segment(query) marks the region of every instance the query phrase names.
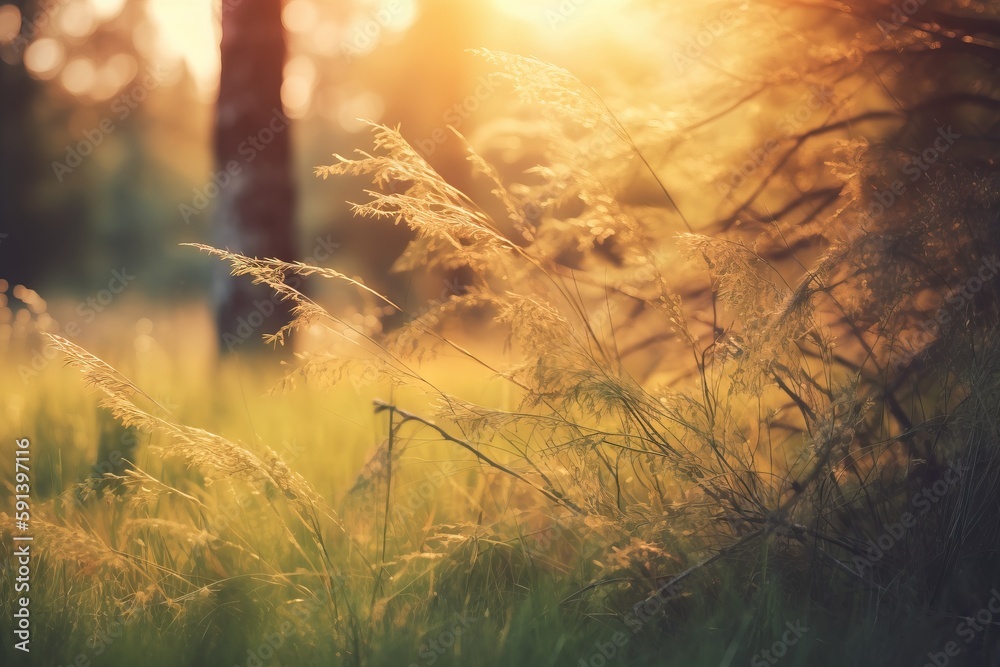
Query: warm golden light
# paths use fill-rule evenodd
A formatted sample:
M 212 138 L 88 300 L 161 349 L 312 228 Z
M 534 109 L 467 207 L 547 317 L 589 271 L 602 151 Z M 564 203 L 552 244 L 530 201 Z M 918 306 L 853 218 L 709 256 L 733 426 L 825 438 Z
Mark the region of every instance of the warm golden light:
M 340 125 L 344 130 L 354 133 L 367 129 L 369 125 L 364 121 L 380 122 L 384 111 L 384 103 L 382 98 L 370 91 L 363 91 L 345 99 L 341 104 L 337 113 L 337 119 Z
M 94 10 L 88 3 L 80 2 L 75 2 L 65 6 L 58 14 L 57 21 L 60 32 L 68 36 L 76 38 L 83 38 L 92 34 L 96 27 L 97 23 Z
M 373 4 L 365 10 L 357 14 L 346 28 L 341 44 L 341 49 L 351 56 L 365 55 L 372 52 L 391 34 L 404 32 L 413 24 L 418 15 L 417 3 L 413 0 L 391 0 L 383 4 Z
M 88 58 L 73 58 L 63 69 L 60 75 L 60 82 L 67 91 L 75 95 L 81 95 L 89 92 L 95 81 L 96 77 L 96 68 L 93 61 Z
M 315 28 L 319 13 L 314 3 L 310 0 L 290 0 L 285 6 L 282 13 L 282 23 L 290 32 L 306 32 Z
M 0 44 L 10 42 L 17 35 L 20 30 L 21 24 L 21 15 L 19 9 L 13 5 L 5 4 L 7 5 L 0 5 Z
M 341 29 L 337 23 L 331 20 L 326 20 L 313 27 L 306 36 L 313 51 L 324 56 L 332 56 L 336 54 L 340 51 L 340 39 Z
M 173 0 L 148 0 L 148 14 L 156 29 L 157 51 L 162 63 L 181 63 L 187 68 L 198 87 L 199 92 L 207 101 L 213 96 L 218 84 L 218 78 L 221 66 L 218 43 L 218 18 L 214 16 L 212 3 L 192 2 L 177 2 Z M 100 0 L 108 3 L 112 0 Z
M 126 0 L 88 0 L 89 4 L 97 18 L 101 21 L 108 21 L 118 16 L 124 7 Z M 180 4 L 190 4 L 188 3 L 177 3 Z
M 130 82 L 136 75 L 138 71 L 138 65 L 134 57 L 124 52 L 110 57 L 98 70 L 96 79 L 89 92 L 90 96 L 99 100 L 108 100 Z
M 24 64 L 31 74 L 37 78 L 45 80 L 53 78 L 57 73 L 64 60 L 64 48 L 58 41 L 52 38 L 41 38 L 29 45 L 24 54 Z
M 534 0 L 493 0 L 497 8 L 532 25 L 541 32 L 551 36 L 565 28 L 577 24 L 596 22 L 615 22 L 627 15 L 626 6 L 630 4 L 629 0 L 563 0 L 559 2 L 538 2 Z
M 314 91 L 316 76 L 316 68 L 312 60 L 305 56 L 296 56 L 287 63 L 284 70 L 284 80 L 281 91 L 282 103 L 290 117 L 302 117 L 308 109 Z

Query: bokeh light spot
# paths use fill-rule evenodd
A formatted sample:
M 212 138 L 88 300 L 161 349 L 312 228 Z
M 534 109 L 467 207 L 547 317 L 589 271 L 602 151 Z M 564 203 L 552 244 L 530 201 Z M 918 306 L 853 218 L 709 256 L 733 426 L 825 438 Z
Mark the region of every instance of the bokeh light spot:
M 0 6 L 0 44 L 9 43 L 16 37 L 20 30 L 21 26 L 21 14 L 18 8 L 13 5 L 6 4 Z
M 97 24 L 93 11 L 88 4 L 77 2 L 66 5 L 60 12 L 58 18 L 58 28 L 65 35 L 76 38 L 84 38 L 93 33 Z
M 92 60 L 88 58 L 73 58 L 63 69 L 60 76 L 60 82 L 67 91 L 74 95 L 81 95 L 90 91 L 94 84 L 96 79 L 96 68 Z
M 364 91 L 344 100 L 341 104 L 338 114 L 338 122 L 344 130 L 354 133 L 362 131 L 368 127 L 364 120 L 376 122 L 380 121 L 384 112 L 384 104 L 381 97 L 370 91 Z
M 55 77 L 64 59 L 64 48 L 58 41 L 52 38 L 41 38 L 29 45 L 24 54 L 24 65 L 35 78 L 46 80 Z
M 313 95 L 317 75 L 315 65 L 309 57 L 303 56 L 297 56 L 288 61 L 284 70 L 284 79 L 281 91 L 281 97 L 283 105 L 290 116 L 294 118 L 301 118 L 308 110 Z
M 125 0 L 89 0 L 89 4 L 92 8 L 95 14 L 99 20 L 106 21 L 113 19 L 121 12 L 125 4 Z
M 289 31 L 294 32 L 304 33 L 315 28 L 319 14 L 316 5 L 310 0 L 290 0 L 284 8 L 282 12 L 282 23 Z

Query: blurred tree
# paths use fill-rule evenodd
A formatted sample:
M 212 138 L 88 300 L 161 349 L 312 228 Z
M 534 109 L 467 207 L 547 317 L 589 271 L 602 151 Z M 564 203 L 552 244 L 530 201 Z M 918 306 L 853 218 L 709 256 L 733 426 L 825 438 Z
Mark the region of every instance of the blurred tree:
M 295 260 L 295 189 L 291 178 L 289 120 L 283 113 L 280 95 L 286 51 L 286 42 L 281 20 L 282 0 L 241 0 L 222 3 L 221 74 L 215 124 L 215 172 L 211 178 L 218 193 L 213 239 L 216 246 L 236 250 L 250 256 Z M 220 351 L 229 352 L 261 349 L 262 334 L 276 331 L 290 319 L 290 307 L 277 299 L 269 288 L 229 277 L 221 263 L 212 283 Z
M 0 267 L 4 277 L 14 282 L 37 286 L 40 273 L 32 267 L 36 262 L 32 253 L 26 251 L 26 245 L 33 240 L 30 232 L 38 223 L 38 213 L 31 201 L 36 182 L 44 177 L 44 169 L 35 147 L 37 127 L 32 118 L 35 105 L 39 96 L 40 85 L 29 76 L 22 61 L 24 45 L 34 29 L 32 25 L 22 21 L 20 34 L 11 42 L 2 45 L 0 69 L 0 132 Z M 29 0 L 17 0 L 11 4 L 23 15 L 32 16 L 37 7 Z

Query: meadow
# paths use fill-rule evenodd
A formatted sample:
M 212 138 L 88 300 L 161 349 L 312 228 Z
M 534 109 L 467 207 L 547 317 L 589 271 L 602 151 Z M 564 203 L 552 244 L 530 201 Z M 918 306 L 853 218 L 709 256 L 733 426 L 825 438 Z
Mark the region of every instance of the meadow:
M 376 240 L 382 225 L 406 226 L 410 241 L 391 269 L 420 284 L 415 301 L 396 301 L 335 264 L 248 256 L 197 242 L 180 248 L 228 267 L 232 279 L 268 288 L 293 318 L 277 331 L 252 331 L 271 345 L 260 354 L 215 355 L 211 319 L 204 304 L 165 305 L 131 291 L 100 305 L 48 302 L 25 286 L 1 284 L 0 325 L 4 496 L 13 500 L 30 477 L 30 500 L 0 513 L 0 629 L 3 665 L 483 665 L 602 667 L 613 665 L 996 665 L 1000 655 L 997 540 L 1000 535 L 1000 315 L 995 294 L 1000 178 L 961 141 L 969 130 L 940 129 L 933 103 L 886 111 L 884 102 L 900 103 L 863 58 L 900 58 L 873 22 L 853 33 L 856 49 L 809 49 L 798 70 L 774 67 L 736 104 L 711 113 L 625 101 L 641 84 L 623 79 L 602 94 L 568 70 L 535 58 L 485 50 L 472 54 L 494 69 L 491 79 L 526 111 L 518 120 L 537 143 L 516 156 L 509 128 L 468 140 L 452 126 L 448 137 L 464 150 L 464 188 L 442 174 L 399 127 L 370 122 L 357 151 L 316 168 L 317 179 L 365 183 L 352 212 Z M 730 111 L 759 122 L 757 97 L 779 109 L 780 133 L 762 144 Z M 31 534 L 30 605 L 19 596 L 18 535 Z M 30 654 L 15 649 L 20 609 L 30 610 Z M 926 30 L 906 32 L 914 53 L 938 49 Z M 719 101 L 708 84 L 689 93 L 703 111 Z M 935 156 L 907 186 L 900 179 L 931 149 Z M 773 32 L 773 24 L 745 18 L 750 37 Z M 18 451 L 27 451 L 31 475 L 17 477 Z
M 660 665 L 788 664 L 890 664 L 906 637 L 920 637 L 923 646 L 945 645 L 947 628 L 907 616 L 905 626 L 859 608 L 854 619 L 802 601 L 802 582 L 768 570 L 769 550 L 716 564 L 644 611 L 641 604 L 690 558 L 631 538 L 606 521 L 582 521 L 424 427 L 407 429 L 390 461 L 386 458 L 387 415 L 375 412 L 373 401 L 390 399 L 416 413 L 434 409 L 426 395 L 365 378 L 322 390 L 306 386 L 274 394 L 278 372 L 264 361 L 231 359 L 217 371 L 197 360 L 179 364 L 170 361 L 211 333 L 195 308 L 157 312 L 157 321 L 177 328 L 159 332 L 129 306 L 106 316 L 94 340 L 124 337 L 133 344 L 108 348 L 108 359 L 160 402 L 179 423 L 223 435 L 269 466 L 280 460 L 295 484 L 313 490 L 319 540 L 303 523 L 291 492 L 248 480 L 222 462 L 170 456 L 171 437 L 124 428 L 109 416 L 78 371 L 58 358 L 24 382 L 22 364 L 4 364 L 4 434 L 31 438 L 32 532 L 38 540 L 31 575 L 32 650 L 27 661 L 5 644 L 5 664 L 60 665 L 435 665 Z M 478 378 L 460 359 L 438 359 L 428 369 L 440 387 L 500 410 L 516 410 L 515 396 L 487 373 Z M 4 567 L 4 611 L 15 606 L 14 568 Z M 500 461 L 517 460 L 500 444 L 484 450 Z M 13 560 L 9 528 L 4 530 L 5 562 Z
M 455 218 L 389 190 L 360 211 L 378 217 L 408 206 L 405 219 L 423 225 L 417 244 L 437 235 L 465 241 L 434 249 L 439 260 L 482 253 L 485 278 L 384 332 L 375 316 L 333 314 L 290 284 L 289 275 L 316 276 L 345 284 L 380 303 L 389 301 L 334 269 L 250 258 L 201 246 L 233 266 L 234 279 L 256 279 L 295 304 L 295 321 L 270 337 L 274 344 L 297 331 L 297 357 L 278 368 L 269 355 L 216 359 L 204 354 L 209 317 L 196 306 L 158 312 L 138 298 L 109 309 L 80 344 L 55 333 L 48 303 L 24 287 L 10 293 L 29 308 L 6 312 L 5 431 L 8 440 L 30 439 L 31 664 L 271 665 L 454 665 L 853 664 L 989 664 L 997 640 L 992 623 L 996 490 L 996 338 L 989 326 L 955 332 L 946 367 L 898 393 L 885 392 L 886 370 L 927 363 L 928 349 L 892 366 L 894 346 L 836 345 L 821 280 L 839 287 L 845 249 L 832 249 L 797 287 L 765 276 L 768 262 L 744 246 L 693 234 L 684 238 L 692 265 L 706 256 L 733 333 L 704 348 L 687 306 L 655 266 L 623 269 L 621 282 L 598 286 L 567 277 L 532 247 L 507 242 L 486 214 L 436 176 L 391 130 L 376 126 L 376 146 L 389 155 L 341 161 L 323 172 L 374 170 L 376 182 L 404 174 L 430 202 L 448 201 Z M 687 375 L 650 374 L 641 382 L 624 352 L 647 330 L 618 315 L 639 299 L 675 333 L 653 343 L 679 360 L 678 345 L 696 352 Z M 14 566 L 4 569 L 4 624 L 18 607 Z M 12 516 L 4 514 L 4 561 L 13 563 Z M 462 328 L 449 327 L 447 314 L 467 312 Z M 12 466 L 4 486 L 16 488 Z

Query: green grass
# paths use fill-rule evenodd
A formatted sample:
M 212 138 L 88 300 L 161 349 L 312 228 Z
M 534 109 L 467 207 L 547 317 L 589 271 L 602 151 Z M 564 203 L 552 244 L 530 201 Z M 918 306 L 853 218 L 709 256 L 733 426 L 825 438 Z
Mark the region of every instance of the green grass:
M 45 335 L 45 303 L 30 291 L 16 290 L 30 311 L 2 312 L 3 441 L 31 438 L 33 490 L 32 664 L 297 665 L 719 665 L 920 665 L 951 651 L 947 664 L 989 665 L 1000 644 L 990 621 L 970 635 L 963 624 L 988 602 L 997 581 L 996 544 L 1000 529 L 1000 363 L 995 299 L 969 305 L 969 326 L 954 326 L 897 368 L 892 355 L 923 318 L 922 300 L 945 299 L 938 266 L 973 267 L 994 222 L 987 214 L 969 217 L 967 234 L 951 233 L 928 215 L 902 230 L 868 230 L 831 241 L 812 266 L 781 267 L 736 236 L 681 235 L 616 203 L 603 178 L 563 163 L 587 212 L 571 219 L 547 186 L 510 188 L 475 154 L 498 199 L 485 207 L 437 174 L 395 129 L 373 126 L 375 150 L 318 170 L 323 175 L 369 175 L 377 188 L 356 212 L 405 222 L 416 234 L 402 262 L 436 277 L 465 266 L 475 277 L 463 288 L 407 310 L 334 269 L 252 258 L 198 245 L 230 265 L 235 279 L 264 283 L 295 306 L 292 329 L 302 351 L 280 393 L 270 392 L 279 376 L 264 358 L 213 360 L 207 316 L 200 331 L 177 313 L 137 322 L 107 313 L 80 341 Z M 625 139 L 630 132 L 587 87 L 567 72 L 511 55 L 487 54 L 527 100 L 557 99 L 551 126 L 607 124 Z M 858 561 L 961 457 L 969 470 L 864 568 Z M 306 275 L 358 294 L 358 312 L 330 311 L 289 283 Z M 11 638 L 15 570 L 7 567 L 0 582 L 0 631 Z M 22 383 L 19 366 L 45 346 L 62 357 Z M 589 155 L 608 167 L 623 188 L 634 177 L 626 164 Z M 0 558 L 13 563 L 10 510 L 6 507 Z M 572 270 L 560 257 L 574 246 L 588 259 Z M 403 322 L 383 332 L 379 318 L 392 311 Z M 899 257 L 899 245 L 923 249 L 914 257 Z M 373 373 L 375 384 L 350 381 L 360 372 Z M 146 319 L 156 305 L 132 303 Z M 13 467 L 0 474 L 13 492 Z
M 810 629 L 780 660 L 781 665 L 915 664 L 953 638 L 954 619 L 929 620 L 924 613 L 894 607 L 872 615 L 870 600 L 831 598 L 829 606 L 804 602 L 810 581 L 781 563 L 783 549 L 739 552 L 690 578 L 679 595 L 637 629 L 623 622 L 632 604 L 652 591 L 652 582 L 603 582 L 595 561 L 610 552 L 605 533 L 574 522 L 561 527 L 549 502 L 514 481 L 478 465 L 472 457 L 423 428 L 410 429 L 402 455 L 393 461 L 390 525 L 384 532 L 385 472 L 357 482 L 368 456 L 387 436 L 386 414 L 372 411 L 372 398 L 390 397 L 414 411 L 431 409 L 417 393 L 377 385 L 267 394 L 274 372 L 232 359 L 217 372 L 183 375 L 159 357 L 130 354 L 111 360 L 143 380 L 182 422 L 227 436 L 262 456 L 271 446 L 337 510 L 354 537 L 353 544 L 328 524 L 321 530 L 334 570 L 324 573 L 304 527 L 297 525 L 279 494 L 255 494 L 250 485 L 224 479 L 209 481 L 205 472 L 154 453 L 155 435 L 138 434 L 132 459 L 151 479 L 126 485 L 121 479 L 91 480 L 92 494 L 78 505 L 78 484 L 89 477 L 101 445 L 107 450 L 129 442 L 128 431 L 114 424 L 75 370 L 55 363 L 25 385 L 19 382 L 13 362 L 0 368 L 8 395 L 2 423 L 7 452 L 14 437 L 32 439 L 33 517 L 67 528 L 36 543 L 31 589 L 32 651 L 28 657 L 11 651 L 12 569 L 4 568 L 2 582 L 3 664 L 60 665 L 553 665 L 761 665 L 759 656 L 797 622 Z M 444 359 L 427 369 L 452 390 L 502 408 L 509 398 L 487 379 L 455 371 L 459 364 Z M 123 555 L 117 564 L 102 562 L 72 537 L 73 533 Z M 966 652 L 951 664 L 988 664 Z M 7 531 L 1 547 L 6 564 L 12 559 Z M 461 634 L 447 633 L 462 622 Z

